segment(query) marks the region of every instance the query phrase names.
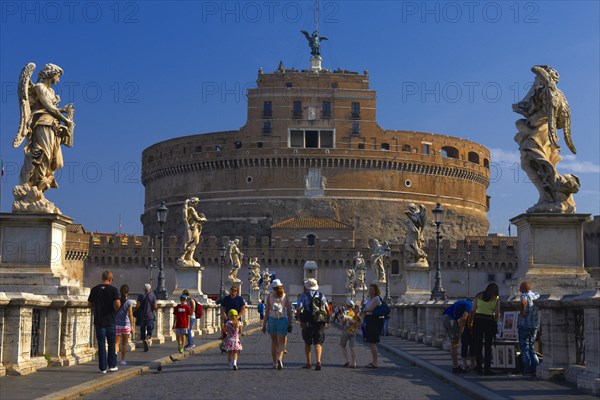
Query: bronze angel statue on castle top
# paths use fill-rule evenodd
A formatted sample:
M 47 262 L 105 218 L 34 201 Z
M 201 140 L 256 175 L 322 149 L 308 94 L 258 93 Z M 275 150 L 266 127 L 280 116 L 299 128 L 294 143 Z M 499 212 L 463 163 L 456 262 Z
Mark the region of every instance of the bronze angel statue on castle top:
M 29 213 L 61 213 L 52 203 L 45 199 L 44 192 L 49 188 L 58 188 L 54 173 L 64 165 L 62 156 L 61 145 L 72 147 L 73 141 L 74 124 L 73 120 L 74 108 L 72 104 L 59 108 L 60 97 L 52 90 L 52 85 L 58 83 L 63 71 L 59 66 L 52 64 L 47 64 L 39 71 L 36 85 L 31 82 L 31 78 L 36 67 L 35 63 L 28 63 L 23 69 L 20 76 L 18 86 L 18 97 L 20 109 L 20 124 L 12 146 L 17 149 L 25 140 L 24 151 L 24 162 L 20 172 L 19 183 L 13 190 L 14 199 L 12 212 Z

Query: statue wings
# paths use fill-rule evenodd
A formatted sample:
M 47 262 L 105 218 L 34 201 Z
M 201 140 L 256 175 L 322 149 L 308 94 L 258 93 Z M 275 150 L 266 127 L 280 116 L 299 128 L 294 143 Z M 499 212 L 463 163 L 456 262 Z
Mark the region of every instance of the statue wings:
M 18 96 L 20 111 L 20 122 L 18 130 L 13 142 L 13 147 L 15 148 L 19 147 L 25 138 L 30 135 L 32 130 L 31 125 L 31 109 L 29 99 L 29 90 L 34 86 L 31 82 L 31 77 L 36 67 L 35 63 L 28 63 L 21 72 L 18 84 Z
M 567 147 L 576 155 L 576 149 L 572 140 L 570 122 L 570 108 L 564 94 L 555 86 L 558 79 L 558 73 L 553 69 L 546 65 L 535 65 L 531 70 L 545 82 L 542 88 L 541 98 L 548 120 L 548 131 L 549 141 L 557 147 L 559 147 L 558 142 L 557 130 L 562 129 Z
M 313 40 L 310 34 L 306 31 L 301 31 L 301 34 L 302 32 L 310 44 L 312 44 Z

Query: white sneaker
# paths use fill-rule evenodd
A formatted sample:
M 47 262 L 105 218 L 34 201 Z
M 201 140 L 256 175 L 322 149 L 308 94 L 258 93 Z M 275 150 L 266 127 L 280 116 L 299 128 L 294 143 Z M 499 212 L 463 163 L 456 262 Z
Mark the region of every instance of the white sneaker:
M 105 374 L 108 372 L 105 370 L 101 370 L 100 372 L 101 374 Z
M 113 372 L 118 371 L 118 367 L 116 366 L 112 368 L 109 368 L 109 371 Z
M 153 346 L 152 345 L 152 338 L 147 338 L 147 342 L 149 347 Z
M 122 360 L 120 364 L 121 365 L 126 366 L 127 364 L 128 363 L 124 360 Z

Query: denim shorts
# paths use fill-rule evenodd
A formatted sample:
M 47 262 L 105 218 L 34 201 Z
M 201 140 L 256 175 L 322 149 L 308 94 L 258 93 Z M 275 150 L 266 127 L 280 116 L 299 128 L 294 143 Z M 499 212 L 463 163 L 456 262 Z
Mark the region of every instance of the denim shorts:
M 176 328 L 175 331 L 176 335 L 184 335 L 188 333 L 188 329 L 186 328 Z
M 270 316 L 267 322 L 267 334 L 288 335 L 288 325 L 289 323 L 287 317 L 276 319 Z

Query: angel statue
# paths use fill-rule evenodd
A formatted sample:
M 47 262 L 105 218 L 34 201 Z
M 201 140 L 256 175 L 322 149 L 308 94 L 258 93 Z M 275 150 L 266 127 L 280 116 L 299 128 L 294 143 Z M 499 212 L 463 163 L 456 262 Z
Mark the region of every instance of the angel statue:
M 354 268 L 348 268 L 346 271 L 346 283 L 345 285 L 347 293 L 350 297 L 354 297 L 355 295 L 356 283 L 356 272 Z
M 518 131 L 514 139 L 519 145 L 521 166 L 540 194 L 536 204 L 527 210 L 528 213 L 575 213 L 576 209 L 572 194 L 579 192 L 580 182 L 577 176 L 570 174 L 561 175 L 556 171 L 556 166 L 560 160 L 557 130 L 562 129 L 567 147 L 575 154 L 576 150 L 571 137 L 570 108 L 564 95 L 556 86 L 560 76 L 557 71 L 546 65 L 536 65 L 530 69 L 536 76 L 532 87 L 520 103 L 513 104 L 513 111 L 526 117 L 515 122 Z
M 260 267 L 257 257 L 253 257 L 249 259 L 248 267 L 250 278 L 250 289 L 257 290 L 259 289 L 259 284 L 258 284 L 261 278 Z
M 61 98 L 57 96 L 51 86 L 58 83 L 63 71 L 59 66 L 52 64 L 47 64 L 39 71 L 37 84 L 33 84 L 30 79 L 36 67 L 35 63 L 28 63 L 21 72 L 18 85 L 18 97 L 20 108 L 20 124 L 12 146 L 17 149 L 25 140 L 24 153 L 24 162 L 20 172 L 19 183 L 13 190 L 14 199 L 13 206 L 13 212 L 20 213 L 61 213 L 59 209 L 44 197 L 44 192 L 49 188 L 58 188 L 54 173 L 64 165 L 61 148 L 61 144 L 72 148 L 75 123 L 73 122 L 74 108 L 71 103 L 62 108 L 57 108 Z
M 371 257 L 372 261 L 372 267 L 376 275 L 375 281 L 385 284 L 386 280 L 384 263 L 385 247 L 389 243 L 385 242 L 381 245 L 378 240 L 374 238 L 372 249 L 373 249 L 373 253 Z
M 356 279 L 355 288 L 358 290 L 365 291 L 367 288 L 365 284 L 365 276 L 367 268 L 366 264 L 361 252 L 357 252 L 357 255 L 354 257 L 355 261 L 355 281 Z
M 425 242 L 423 231 L 426 221 L 426 208 L 422 204 L 417 207 L 414 203 L 408 203 L 408 209 L 405 213 L 409 219 L 407 226 L 407 234 L 405 244 L 408 251 L 408 255 L 407 259 L 409 264 L 421 264 L 427 267 L 427 255 L 423 249 Z
M 271 276 L 267 266 L 265 269 L 262 274 L 262 281 L 263 291 L 264 293 L 268 293 L 268 289 L 271 282 Z
M 311 49 L 311 55 L 316 57 L 321 55 L 320 54 L 320 41 L 323 40 L 328 40 L 328 38 L 323 36 L 319 36 L 318 32 L 314 31 L 311 36 L 307 31 L 301 31 L 304 35 L 308 41 L 308 44 Z
M 240 282 L 237 276 L 238 272 L 241 267 L 241 261 L 244 255 L 240 250 L 238 246 L 239 244 L 239 239 L 232 240 L 234 241 L 229 241 L 228 246 L 229 255 L 231 266 L 228 276 L 230 281 L 235 282 Z
M 187 228 L 188 236 L 188 241 L 185 242 L 183 255 L 177 260 L 177 264 L 188 267 L 200 267 L 201 265 L 193 258 L 195 250 L 199 242 L 203 224 L 208 220 L 203 213 L 198 214 L 195 209 L 199 202 L 198 197 L 192 197 L 192 198 L 185 200 L 183 211 L 184 220 Z

